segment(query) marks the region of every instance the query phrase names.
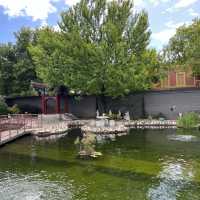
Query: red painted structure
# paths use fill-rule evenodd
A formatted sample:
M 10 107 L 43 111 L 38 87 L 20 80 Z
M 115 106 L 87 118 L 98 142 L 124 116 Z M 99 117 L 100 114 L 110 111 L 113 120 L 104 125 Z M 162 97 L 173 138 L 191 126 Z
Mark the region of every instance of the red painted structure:
M 68 111 L 68 101 L 67 96 L 64 96 L 64 112 L 61 112 L 61 95 L 57 94 L 56 96 L 48 96 L 47 93 L 47 87 L 49 87 L 45 84 L 32 82 L 31 84 L 34 89 L 38 92 L 41 97 L 41 110 L 43 114 L 54 114 L 67 113 Z M 51 100 L 55 101 L 55 108 L 53 112 L 49 113 L 48 110 L 48 101 L 49 101 Z
M 177 86 L 176 85 L 176 72 L 174 71 L 170 71 L 169 74 L 169 80 L 170 78 L 169 82 L 170 80 L 170 85 L 173 87 Z
M 177 67 L 173 69 L 169 69 L 166 73 L 166 76 L 158 83 L 154 85 L 153 89 L 159 89 L 157 90 L 168 89 L 185 88 L 193 88 L 200 87 L 200 77 L 194 76 L 193 75 L 191 69 L 185 69 L 185 70 L 179 67 Z

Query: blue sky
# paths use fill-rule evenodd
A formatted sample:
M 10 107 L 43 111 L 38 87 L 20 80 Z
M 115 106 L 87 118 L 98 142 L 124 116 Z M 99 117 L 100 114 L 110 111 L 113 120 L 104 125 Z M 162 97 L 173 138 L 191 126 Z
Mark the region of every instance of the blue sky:
M 57 28 L 57 23 L 59 20 L 60 12 L 67 9 L 72 6 L 80 0 L 0 0 L 0 43 L 15 42 L 15 37 L 14 39 L 13 33 L 19 30 L 21 26 L 38 27 L 43 26 L 48 24 Z M 159 49 L 168 42 L 169 38 L 174 34 L 177 27 L 183 24 L 190 24 L 193 18 L 200 17 L 200 0 L 135 0 L 135 9 L 139 11 L 144 8 L 148 11 L 149 16 L 150 28 L 152 32 L 150 46 Z

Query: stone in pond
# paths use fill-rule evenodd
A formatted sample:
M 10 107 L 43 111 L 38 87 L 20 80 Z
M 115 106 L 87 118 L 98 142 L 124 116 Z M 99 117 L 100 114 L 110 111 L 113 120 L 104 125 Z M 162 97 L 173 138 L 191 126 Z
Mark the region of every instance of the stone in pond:
M 96 151 L 89 153 L 83 150 L 84 151 L 80 151 L 79 153 L 79 157 L 82 158 L 97 158 L 103 155 L 102 154 L 101 152 L 96 152 Z

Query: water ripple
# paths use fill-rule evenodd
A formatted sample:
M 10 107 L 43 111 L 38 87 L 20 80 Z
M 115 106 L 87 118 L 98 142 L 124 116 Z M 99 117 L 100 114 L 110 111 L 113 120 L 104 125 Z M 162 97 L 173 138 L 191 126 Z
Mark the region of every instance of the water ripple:
M 182 159 L 174 161 L 168 161 L 163 164 L 163 168 L 158 177 L 160 180 L 159 184 L 157 184 L 151 188 L 149 190 L 148 194 L 148 198 L 151 200 L 176 200 L 180 190 L 184 189 L 185 186 L 189 184 L 193 177 L 193 175 L 191 167 Z
M 29 175 L 21 175 L 13 174 L 9 172 L 5 172 L 7 173 L 0 173 L 0 199 L 3 200 L 11 200 L 9 199 L 18 200 L 38 200 L 42 199 L 55 200 L 61 200 L 59 199 L 69 200 L 73 199 L 73 188 L 72 184 L 68 183 L 65 187 L 58 182 L 54 182 L 46 179 L 43 179 L 39 174 Z
M 196 141 L 197 139 L 197 137 L 192 135 L 172 135 L 168 136 L 169 141 L 170 140 L 174 140 L 178 141 L 187 142 Z

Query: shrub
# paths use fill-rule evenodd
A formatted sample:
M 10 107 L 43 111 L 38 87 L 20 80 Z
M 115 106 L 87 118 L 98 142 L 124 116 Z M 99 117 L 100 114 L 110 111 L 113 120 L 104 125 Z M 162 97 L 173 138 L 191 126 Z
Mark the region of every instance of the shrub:
M 121 120 L 122 118 L 123 117 L 118 114 L 113 113 L 111 114 L 106 115 L 109 116 L 110 119 L 113 120 Z
M 20 112 L 20 110 L 17 104 L 13 105 L 13 106 L 8 108 L 9 113 L 12 114 L 19 114 Z
M 6 115 L 8 112 L 8 107 L 4 100 L 1 98 L 0 99 L 0 114 L 2 115 Z
M 185 128 L 185 129 L 194 128 L 200 123 L 200 118 L 198 114 L 193 112 L 189 112 L 191 113 L 187 113 L 183 115 L 183 116 L 178 119 L 177 123 L 178 127 Z

